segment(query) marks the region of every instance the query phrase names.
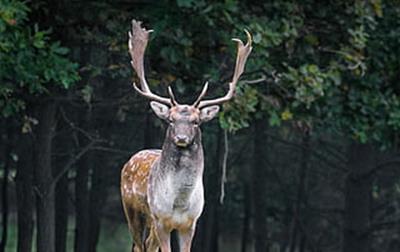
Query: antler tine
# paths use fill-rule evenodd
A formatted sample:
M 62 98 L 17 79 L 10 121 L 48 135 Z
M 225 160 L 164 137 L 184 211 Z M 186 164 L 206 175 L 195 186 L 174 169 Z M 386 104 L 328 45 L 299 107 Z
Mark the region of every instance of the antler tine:
M 201 101 L 202 99 L 205 95 L 208 89 L 208 83 L 209 85 L 208 80 L 204 85 L 204 86 L 200 94 L 195 102 L 194 102 L 192 106 L 197 107 Z
M 232 40 L 237 42 L 238 44 L 236 63 L 234 72 L 232 80 L 229 84 L 229 89 L 226 95 L 222 97 L 210 100 L 200 101 L 198 105 L 198 108 L 206 107 L 207 106 L 219 104 L 229 101 L 234 96 L 235 88 L 236 90 L 236 85 L 240 77 L 244 70 L 245 65 L 248 57 L 252 49 L 252 38 L 250 33 L 245 29 L 245 32 L 247 36 L 247 42 L 245 46 L 240 39 L 233 38 Z
M 141 27 L 141 21 L 132 20 L 132 29 L 129 33 L 129 39 L 128 43 L 129 51 L 131 58 L 131 64 L 133 68 L 138 76 L 140 81 L 140 89 L 134 82 L 133 85 L 136 91 L 140 94 L 150 99 L 169 105 L 173 105 L 171 99 L 160 96 L 151 92 L 146 80 L 144 70 L 144 56 L 145 50 L 147 46 L 149 35 L 152 31 Z
M 178 105 L 178 102 L 176 100 L 172 89 L 171 86 L 168 86 L 168 91 L 172 105 L 174 106 Z

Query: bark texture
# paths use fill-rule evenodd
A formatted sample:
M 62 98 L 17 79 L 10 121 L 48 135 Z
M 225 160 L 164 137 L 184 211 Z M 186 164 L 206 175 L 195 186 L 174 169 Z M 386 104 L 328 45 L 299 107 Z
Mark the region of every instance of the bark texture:
M 343 252 L 354 252 L 358 251 L 366 252 L 370 251 L 369 240 L 370 239 L 369 234 L 371 210 L 371 200 L 372 180 L 369 173 L 375 166 L 376 162 L 372 145 L 353 143 L 350 147 L 348 155 L 349 155 L 348 166 L 349 174 L 346 179 L 345 190 L 345 210 L 343 234 Z
M 17 201 L 17 252 L 32 252 L 33 229 L 34 227 L 33 214 L 34 205 L 33 182 L 33 151 L 32 138 L 30 134 L 24 134 L 19 137 L 18 151 L 19 161 L 17 165 L 16 185 Z
M 52 141 L 55 124 L 56 103 L 52 101 L 47 101 L 46 103 L 42 104 L 38 107 L 38 115 L 39 122 L 36 134 L 35 148 L 36 158 L 34 175 L 35 174 L 36 207 L 37 219 L 37 251 L 46 252 L 55 252 L 55 187 L 53 183 L 52 168 L 51 155 L 52 157 Z
M 266 123 L 261 120 L 256 120 L 254 128 L 255 131 L 254 136 L 254 145 L 253 149 L 254 151 L 252 173 L 252 181 L 251 185 L 252 197 L 252 202 L 254 214 L 253 218 L 254 236 L 254 252 L 264 252 L 268 251 L 268 239 L 267 216 L 266 189 L 267 191 L 265 180 L 267 173 L 268 168 L 265 161 L 266 157 L 265 157 L 267 142 L 267 137 L 265 133 L 265 127 Z

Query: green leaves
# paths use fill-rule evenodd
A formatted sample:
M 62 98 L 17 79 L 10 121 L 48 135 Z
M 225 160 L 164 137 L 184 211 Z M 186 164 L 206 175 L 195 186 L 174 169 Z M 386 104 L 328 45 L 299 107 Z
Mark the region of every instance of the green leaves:
M 26 4 L 20 1 L 8 0 L 1 0 L 0 5 L 0 33 L 2 33 L 9 29 L 12 29 L 13 26 L 19 25 L 26 20 L 29 9 L 26 5 Z
M 242 128 L 245 128 L 249 126 L 257 111 L 257 107 L 259 103 L 259 99 L 258 95 L 257 90 L 248 86 L 243 85 L 238 85 L 235 98 L 232 102 L 227 103 L 223 105 L 223 110 L 220 114 L 220 122 L 222 127 L 232 132 L 236 131 Z
M 303 104 L 307 107 L 305 108 L 309 108 L 315 100 L 323 96 L 324 96 L 324 89 L 329 85 L 328 78 L 327 74 L 321 72 L 317 65 L 312 64 L 304 65 L 297 69 L 292 67 L 288 67 L 288 72 L 282 74 L 282 82 L 290 89 L 294 89 L 294 97 L 297 102 L 296 104 Z
M 50 31 L 41 31 L 36 23 L 32 28 L 28 23 L 24 23 L 28 10 L 27 6 L 17 1 L 2 1 L 0 4 L 0 30 L 3 30 L 0 39 L 0 110 L 1 116 L 8 117 L 20 112 L 24 110 L 26 102 L 24 96 L 20 96 L 25 92 L 32 96 L 48 93 L 54 87 L 68 88 L 79 79 L 77 71 L 78 66 L 65 57 L 68 52 L 67 48 L 61 46 L 59 42 L 52 42 L 50 39 Z M 10 22 L 14 18 L 16 22 Z

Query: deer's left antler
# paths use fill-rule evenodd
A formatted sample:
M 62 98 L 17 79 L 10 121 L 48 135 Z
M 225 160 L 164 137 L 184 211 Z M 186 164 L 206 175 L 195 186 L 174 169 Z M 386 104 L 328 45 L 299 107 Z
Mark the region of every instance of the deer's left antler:
M 214 105 L 220 104 L 229 101 L 233 97 L 236 87 L 236 85 L 240 77 L 244 70 L 245 65 L 248 57 L 252 49 L 252 37 L 250 33 L 246 29 L 247 39 L 247 43 L 244 45 L 240 39 L 231 39 L 238 43 L 237 56 L 236 60 L 236 64 L 232 80 L 229 84 L 229 89 L 226 95 L 222 97 L 214 99 L 201 101 L 206 93 L 208 87 L 208 83 L 205 84 L 203 89 L 201 93 L 198 98 L 193 105 L 199 108 Z

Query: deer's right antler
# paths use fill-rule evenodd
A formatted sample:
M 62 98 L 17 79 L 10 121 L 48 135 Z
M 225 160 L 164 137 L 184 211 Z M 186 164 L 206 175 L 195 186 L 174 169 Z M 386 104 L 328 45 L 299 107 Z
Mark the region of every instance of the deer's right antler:
M 155 101 L 171 106 L 175 106 L 177 103 L 172 92 L 172 89 L 169 89 L 170 98 L 163 97 L 153 93 L 150 89 L 148 85 L 145 77 L 144 68 L 144 54 L 149 38 L 149 34 L 153 30 L 147 30 L 141 27 L 141 22 L 132 19 L 132 29 L 129 33 L 129 40 L 128 42 L 129 52 L 131 56 L 131 64 L 138 76 L 140 81 L 140 89 L 134 81 L 133 86 L 137 92 L 143 96 Z
M 236 64 L 233 76 L 231 81 L 229 84 L 229 89 L 225 96 L 219 98 L 207 100 L 202 101 L 202 99 L 206 93 L 208 87 L 208 83 L 205 84 L 203 89 L 201 93 L 198 98 L 193 105 L 199 108 L 205 107 L 213 105 L 217 105 L 228 101 L 233 98 L 237 83 L 240 77 L 244 70 L 245 65 L 248 57 L 252 49 L 252 37 L 250 33 L 246 30 L 245 30 L 247 37 L 247 43 L 245 44 L 239 39 L 232 39 L 238 43 L 237 53 Z

